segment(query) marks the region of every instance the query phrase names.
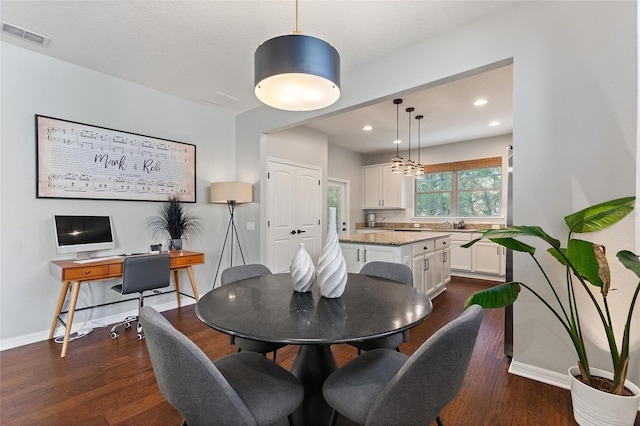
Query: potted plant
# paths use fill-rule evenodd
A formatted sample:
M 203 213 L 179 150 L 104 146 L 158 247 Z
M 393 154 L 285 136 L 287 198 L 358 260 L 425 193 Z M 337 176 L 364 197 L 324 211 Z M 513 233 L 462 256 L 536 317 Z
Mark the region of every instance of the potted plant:
M 479 238 L 462 246 L 468 247 L 485 238 L 512 250 L 529 254 L 541 272 L 543 278 L 551 291 L 549 300 L 528 285 L 518 282 L 510 282 L 473 294 L 464 305 L 478 304 L 485 308 L 498 308 L 507 306 L 515 302 L 522 287 L 526 288 L 556 317 L 570 337 L 578 357 L 578 365 L 569 369 L 575 418 L 581 424 L 633 424 L 637 413 L 640 389 L 626 379 L 629 360 L 630 328 L 635 305 L 640 289 L 640 281 L 632 295 L 621 341 L 616 340 L 607 299 L 611 283 L 610 274 L 604 246 L 573 238 L 573 233 L 584 233 L 602 230 L 618 222 L 633 210 L 634 196 L 605 202 L 579 211 L 564 218 L 568 229 L 567 246 L 562 248 L 560 241 L 550 236 L 539 226 L 515 226 L 487 231 Z M 580 311 L 575 294 L 582 287 L 598 314 L 608 343 L 613 369 L 611 374 L 590 367 L 580 319 Z M 562 285 L 566 294 L 566 300 L 562 301 L 560 296 L 561 292 L 534 255 L 536 248 L 521 241 L 515 237 L 534 237 L 542 240 L 550 246 L 547 251 L 567 270 Z M 604 395 L 605 407 L 613 410 L 612 418 L 588 420 L 591 411 L 598 411 L 601 417 L 604 407 L 594 409 L 594 402 L 585 400 L 583 393 L 574 391 L 574 380 L 576 390 L 581 384 L 597 395 Z M 637 254 L 624 250 L 617 253 L 618 260 L 627 268 L 640 277 L 640 261 Z M 612 408 L 613 399 L 620 400 L 629 406 L 627 414 L 618 413 L 619 408 Z M 589 283 L 596 289 L 595 295 L 591 290 Z M 613 421 L 614 416 L 620 421 Z M 603 380 L 602 375 L 609 376 Z
M 157 215 L 149 218 L 147 225 L 155 238 L 162 236 L 166 233 L 170 236 L 168 247 L 169 250 L 182 250 L 182 238 L 187 238 L 191 236 L 197 236 L 201 231 L 199 219 L 185 209 L 184 205 L 177 196 L 173 195 L 168 198 L 168 201 L 160 205 L 157 211 Z

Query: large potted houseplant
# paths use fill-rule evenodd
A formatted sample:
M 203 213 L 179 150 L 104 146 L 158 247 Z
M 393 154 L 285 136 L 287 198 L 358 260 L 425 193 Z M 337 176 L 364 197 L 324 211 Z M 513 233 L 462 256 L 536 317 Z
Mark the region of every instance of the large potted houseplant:
M 156 215 L 148 219 L 147 226 L 151 231 L 154 237 L 157 238 L 168 234 L 170 238 L 168 242 L 168 250 L 182 250 L 182 239 L 185 238 L 196 236 L 201 232 L 200 222 L 198 218 L 186 209 L 184 205 L 177 196 L 171 195 L 167 201 L 159 206 Z
M 529 254 L 541 272 L 544 280 L 549 287 L 551 296 L 547 298 L 530 286 L 519 282 L 510 282 L 473 294 L 464 305 L 478 304 L 485 308 L 498 308 L 507 306 L 515 302 L 522 287 L 526 288 L 556 317 L 570 337 L 578 357 L 578 365 L 569 369 L 575 420 L 582 425 L 608 424 L 613 425 L 633 425 L 640 399 L 640 389 L 626 379 L 629 361 L 630 331 L 635 304 L 640 290 L 639 282 L 629 302 L 629 306 L 621 341 L 615 337 L 608 300 L 611 279 L 604 246 L 574 238 L 573 234 L 600 231 L 618 222 L 633 210 L 634 196 L 605 202 L 582 210 L 564 218 L 568 229 L 567 245 L 563 248 L 560 241 L 550 236 L 538 226 L 515 226 L 484 232 L 481 237 L 463 246 L 468 248 L 481 239 L 488 239 L 511 250 Z M 577 291 L 584 291 L 597 312 L 607 339 L 613 369 L 612 373 L 590 367 L 580 319 L 580 308 L 576 297 Z M 542 240 L 550 246 L 547 251 L 567 270 L 560 289 L 535 256 L 536 248 L 517 239 L 517 237 L 534 237 Z M 618 260 L 627 268 L 640 277 L 640 263 L 637 254 L 624 250 L 617 253 Z M 622 413 L 623 408 L 613 408 L 617 401 L 627 406 L 626 413 Z M 598 407 L 598 400 L 603 400 L 603 406 Z M 591 393 L 596 397 L 596 401 L 591 400 Z

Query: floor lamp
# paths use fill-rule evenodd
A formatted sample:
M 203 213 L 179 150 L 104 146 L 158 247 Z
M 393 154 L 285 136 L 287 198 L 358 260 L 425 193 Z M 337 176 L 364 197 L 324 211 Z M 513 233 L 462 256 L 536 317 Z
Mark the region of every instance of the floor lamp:
M 252 202 L 252 185 L 248 183 L 236 182 L 217 182 L 211 184 L 210 193 L 211 199 L 211 203 L 226 204 L 228 208 L 230 216 L 226 231 L 223 245 L 213 284 L 214 288 L 217 279 L 226 246 L 228 240 L 230 243 L 230 266 L 233 266 L 233 256 L 234 236 L 241 255 L 243 264 L 246 264 L 238 236 L 234 218 L 235 208 L 237 204 Z

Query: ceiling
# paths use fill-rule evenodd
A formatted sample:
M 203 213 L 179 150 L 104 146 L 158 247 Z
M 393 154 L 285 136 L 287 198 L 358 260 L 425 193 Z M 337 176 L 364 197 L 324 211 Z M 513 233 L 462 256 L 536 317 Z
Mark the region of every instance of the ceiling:
M 295 27 L 295 4 L 294 0 L 176 1 L 124 1 L 2 1 L 0 5 L 0 15 L 2 21 L 50 38 L 49 46 L 44 47 L 2 33 L 2 40 L 59 59 L 235 114 L 260 106 L 253 93 L 253 53 L 260 42 L 276 36 L 292 33 Z M 512 7 L 515 1 L 423 1 L 300 0 L 300 30 L 305 34 L 321 38 L 332 43 L 340 53 L 342 72 L 352 70 L 428 38 Z M 422 140 L 425 145 L 445 143 L 511 132 L 511 67 L 484 75 L 478 75 L 404 97 L 403 107 L 412 106 L 424 116 Z M 395 109 L 390 97 L 388 101 L 317 121 L 307 126 L 328 134 L 330 142 L 363 153 L 396 150 L 390 142 L 395 139 Z M 484 109 L 468 107 L 478 95 L 491 100 Z M 487 129 L 487 122 L 495 119 L 503 122 L 499 128 Z M 367 134 L 362 134 L 361 127 L 369 122 L 375 128 Z

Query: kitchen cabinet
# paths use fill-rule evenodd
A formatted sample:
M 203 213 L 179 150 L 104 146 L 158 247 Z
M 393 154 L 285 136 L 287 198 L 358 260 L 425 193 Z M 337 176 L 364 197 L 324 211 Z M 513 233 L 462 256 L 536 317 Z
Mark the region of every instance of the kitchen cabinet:
M 451 268 L 454 275 L 498 281 L 504 281 L 506 273 L 506 249 L 503 247 L 489 240 L 482 240 L 477 242 L 470 248 L 461 248 L 462 245 L 482 236 L 482 233 L 469 233 L 453 232 L 451 244 Z
M 359 273 L 363 266 L 367 263 L 373 261 L 381 261 L 408 264 L 410 257 L 410 246 L 395 246 L 387 245 L 367 244 L 341 243 L 340 245 L 346 264 L 348 273 Z
M 391 173 L 391 164 L 382 164 L 380 165 L 363 166 L 363 209 L 404 209 L 406 206 L 405 189 L 405 181 L 403 173 Z
M 450 249 L 451 241 L 449 237 L 426 241 L 413 244 L 412 250 L 413 252 L 412 267 L 414 282 L 414 286 L 424 292 L 432 299 L 446 290 L 446 286 L 451 280 L 451 263 Z
M 457 271 L 466 271 L 470 272 L 472 269 L 472 249 L 461 247 L 462 245 L 472 241 L 472 233 L 453 232 L 451 236 L 451 245 L 450 249 L 451 257 L 451 269 Z
M 434 273 L 435 263 L 434 259 L 435 255 L 435 248 L 434 241 L 427 241 L 423 243 L 417 243 L 413 245 L 413 253 L 412 266 L 414 287 L 424 292 L 431 298 L 433 297 L 435 290 Z
M 434 297 L 446 290 L 446 286 L 451 280 L 451 256 L 450 251 L 451 239 L 449 237 L 441 239 L 437 239 L 435 242 L 435 254 L 434 258 L 435 262 L 434 275 Z
M 471 247 L 473 260 L 472 265 L 472 271 L 476 273 L 480 273 L 498 275 L 505 275 L 506 269 L 506 249 L 503 247 L 493 242 L 486 240 L 480 240 Z M 474 234 L 475 238 L 480 237 L 482 234 Z

